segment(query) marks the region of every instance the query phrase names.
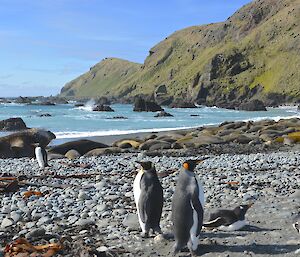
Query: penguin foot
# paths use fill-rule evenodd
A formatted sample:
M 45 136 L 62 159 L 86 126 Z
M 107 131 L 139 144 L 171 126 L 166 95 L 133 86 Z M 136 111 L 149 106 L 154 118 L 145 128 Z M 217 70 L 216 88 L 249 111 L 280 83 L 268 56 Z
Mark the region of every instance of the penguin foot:
M 197 255 L 195 251 L 191 251 L 191 253 L 190 251 L 191 257 L 196 257 Z
M 163 233 L 160 228 L 161 227 L 157 227 L 157 228 L 152 229 L 153 234 L 156 234 L 163 235 Z
M 148 238 L 149 236 L 149 232 L 142 232 L 141 235 L 142 238 Z
M 180 247 L 178 247 L 177 243 L 176 243 L 173 248 L 173 252 L 172 256 L 176 256 L 179 252 L 180 251 Z

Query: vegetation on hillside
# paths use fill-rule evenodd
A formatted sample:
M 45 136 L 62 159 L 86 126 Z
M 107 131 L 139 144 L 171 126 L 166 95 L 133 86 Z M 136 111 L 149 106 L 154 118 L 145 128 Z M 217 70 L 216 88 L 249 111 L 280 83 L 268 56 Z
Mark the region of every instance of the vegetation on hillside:
M 105 59 L 93 67 L 89 71 L 78 78 L 66 84 L 61 92 L 62 96 L 82 97 L 103 96 L 109 96 L 118 98 L 131 97 L 141 94 L 148 95 L 153 95 L 157 87 L 162 85 L 166 87 L 165 97 L 184 98 L 206 104 L 213 104 L 231 101 L 240 101 L 251 98 L 259 98 L 267 101 L 275 98 L 280 101 L 300 99 L 300 0 L 257 0 L 243 7 L 224 22 L 199 26 L 190 27 L 176 32 L 150 49 L 149 54 L 143 65 L 113 58 Z

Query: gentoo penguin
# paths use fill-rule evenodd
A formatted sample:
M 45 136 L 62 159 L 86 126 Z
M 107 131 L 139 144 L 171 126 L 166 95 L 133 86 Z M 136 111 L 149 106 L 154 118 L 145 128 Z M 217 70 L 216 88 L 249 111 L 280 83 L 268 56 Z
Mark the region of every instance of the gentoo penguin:
M 182 249 L 187 246 L 193 256 L 197 249 L 199 242 L 199 237 L 203 222 L 204 198 L 204 192 L 198 176 L 193 172 L 197 164 L 204 160 L 188 160 L 183 163 L 183 169 L 180 171 L 172 201 L 172 214 L 173 230 L 175 239 L 174 252 L 174 256 Z
M 136 176 L 133 184 L 135 204 L 136 204 L 138 217 L 140 226 L 142 230 L 142 237 L 149 237 L 149 230 L 151 229 L 155 232 L 161 233 L 160 225 L 159 225 L 161 217 L 163 204 L 163 189 L 159 181 L 154 165 L 149 161 L 144 162 L 138 162 L 142 167 Z
M 48 163 L 47 157 L 47 153 L 44 147 L 42 147 L 39 143 L 35 149 L 35 155 L 38 162 L 39 167 L 42 169 L 44 169 L 44 168 L 49 166 Z
M 241 205 L 237 207 L 232 210 L 221 209 L 216 211 L 216 212 L 210 214 L 210 218 L 208 222 L 203 224 L 204 227 L 211 228 L 216 228 L 220 230 L 227 231 L 234 231 L 239 230 L 245 226 L 247 225 L 247 223 L 245 219 L 245 215 L 247 211 L 253 204 L 252 202 L 251 204 L 245 205 Z

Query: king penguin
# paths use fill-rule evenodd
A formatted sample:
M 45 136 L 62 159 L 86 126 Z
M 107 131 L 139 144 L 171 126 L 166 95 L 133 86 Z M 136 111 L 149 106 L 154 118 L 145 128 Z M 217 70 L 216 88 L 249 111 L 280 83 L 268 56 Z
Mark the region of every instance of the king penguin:
M 197 249 L 199 242 L 199 237 L 203 222 L 204 202 L 204 191 L 199 179 L 194 172 L 194 170 L 197 164 L 204 160 L 188 160 L 183 163 L 183 169 L 180 171 L 172 201 L 172 214 L 173 230 L 175 239 L 174 252 L 174 256 L 182 249 L 187 246 L 193 256 Z
M 142 230 L 142 237 L 149 237 L 149 230 L 151 229 L 155 232 L 161 234 L 160 221 L 162 212 L 163 202 L 163 189 L 158 178 L 155 167 L 149 160 L 145 162 L 138 162 L 142 168 L 138 173 L 135 178 L 133 186 L 135 203 L 137 208 L 137 212 L 140 226 Z
M 39 167 L 42 169 L 44 169 L 44 168 L 49 166 L 48 164 L 47 153 L 44 147 L 42 147 L 39 143 L 35 149 L 35 155 L 38 162 Z
M 223 209 L 218 210 L 215 212 L 210 214 L 210 218 L 208 222 L 203 224 L 204 227 L 211 228 L 216 228 L 223 231 L 234 231 L 242 229 L 243 227 L 247 225 L 247 223 L 245 219 L 245 215 L 248 210 L 253 204 L 252 202 L 251 204 L 245 205 L 241 205 L 231 210 Z

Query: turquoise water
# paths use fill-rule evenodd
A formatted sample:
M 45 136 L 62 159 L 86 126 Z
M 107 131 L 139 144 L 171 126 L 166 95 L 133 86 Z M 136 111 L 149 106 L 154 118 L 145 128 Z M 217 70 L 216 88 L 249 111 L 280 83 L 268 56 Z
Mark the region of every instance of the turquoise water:
M 195 127 L 203 125 L 207 125 L 218 124 L 225 121 L 248 120 L 256 120 L 270 118 L 277 119 L 291 117 L 300 117 L 300 114 L 295 107 L 269 108 L 267 112 L 250 112 L 229 110 L 212 107 L 201 107 L 194 109 L 176 109 L 164 108 L 168 112 L 175 116 L 174 117 L 154 118 L 155 113 L 142 112 L 142 113 L 132 111 L 133 105 L 118 104 L 110 105 L 116 112 L 92 112 L 90 105 L 76 109 L 72 104 L 65 105 L 47 106 L 12 104 L 0 104 L 0 120 L 12 117 L 22 117 L 28 127 L 35 127 L 47 129 L 55 133 L 58 139 L 74 138 L 79 137 L 126 134 L 129 133 L 140 132 L 161 131 L 174 129 Z M 124 116 L 129 119 L 108 119 L 114 116 Z M 39 117 L 39 114 L 51 113 L 52 117 Z M 196 117 L 191 117 L 190 114 L 200 115 Z

